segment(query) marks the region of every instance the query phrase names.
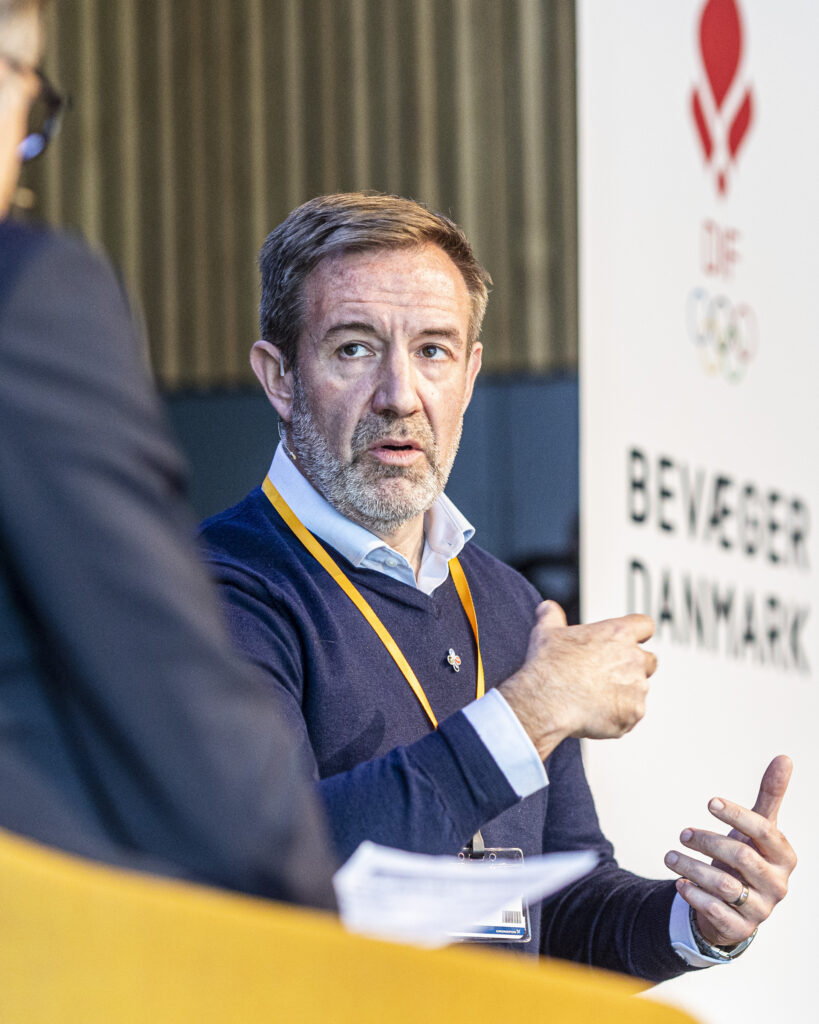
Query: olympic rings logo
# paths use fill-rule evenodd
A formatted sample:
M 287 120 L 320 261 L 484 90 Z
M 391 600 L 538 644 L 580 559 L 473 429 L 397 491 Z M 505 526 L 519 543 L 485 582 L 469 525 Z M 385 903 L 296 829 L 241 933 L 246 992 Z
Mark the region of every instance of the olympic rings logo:
M 735 305 L 725 296 L 711 296 L 704 288 L 696 287 L 689 294 L 686 311 L 688 331 L 699 352 L 701 361 L 707 373 L 712 375 L 720 373 L 730 382 L 737 383 L 743 378 L 749 365 L 757 354 L 759 338 L 756 315 L 746 303 Z

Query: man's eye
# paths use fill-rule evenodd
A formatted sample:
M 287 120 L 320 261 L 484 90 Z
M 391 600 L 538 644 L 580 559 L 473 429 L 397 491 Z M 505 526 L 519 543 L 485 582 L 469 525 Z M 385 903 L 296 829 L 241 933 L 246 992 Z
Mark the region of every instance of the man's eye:
M 433 344 L 423 345 L 420 351 L 424 358 L 430 360 L 441 360 L 447 358 L 447 350 L 438 345 Z
M 339 353 L 342 357 L 350 359 L 354 358 L 358 358 L 367 354 L 368 350 L 364 344 L 356 342 L 349 342 L 340 347 Z

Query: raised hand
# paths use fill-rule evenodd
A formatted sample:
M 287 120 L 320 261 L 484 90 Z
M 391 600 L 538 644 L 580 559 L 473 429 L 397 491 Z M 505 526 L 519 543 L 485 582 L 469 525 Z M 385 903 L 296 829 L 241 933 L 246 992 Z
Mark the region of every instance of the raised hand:
M 714 797 L 709 803 L 709 810 L 714 817 L 732 827 L 727 836 L 706 830 L 687 828 L 680 835 L 683 846 L 712 858 L 710 865 L 679 851 L 670 851 L 665 858 L 666 865 L 682 877 L 676 882 L 678 891 L 696 911 L 697 928 L 710 945 L 730 947 L 749 937 L 787 893 L 788 879 L 796 864 L 796 854 L 777 826 L 778 812 L 791 776 L 792 762 L 786 755 L 774 757 L 764 773 L 756 802 L 750 810 L 724 799 Z
M 638 646 L 653 635 L 653 621 L 645 615 L 629 615 L 586 625 L 568 626 L 563 610 L 554 602 L 545 602 L 538 607 L 536 622 L 531 634 L 525 663 L 519 671 L 500 685 L 499 689 L 519 718 L 543 759 L 566 737 L 613 738 L 628 732 L 643 717 L 649 678 L 656 669 L 656 656 Z

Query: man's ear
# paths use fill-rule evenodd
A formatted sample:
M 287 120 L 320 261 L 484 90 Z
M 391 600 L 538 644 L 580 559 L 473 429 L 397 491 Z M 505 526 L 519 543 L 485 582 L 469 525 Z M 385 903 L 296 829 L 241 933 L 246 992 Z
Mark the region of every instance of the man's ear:
M 482 344 L 476 341 L 473 345 L 467 362 L 466 375 L 466 386 L 464 406 L 464 412 L 471 399 L 475 381 L 480 370 L 482 361 Z
M 265 340 L 260 340 L 255 342 L 251 349 L 250 358 L 251 365 L 269 400 L 283 421 L 289 423 L 291 419 L 292 401 L 292 372 L 285 369 L 284 362 L 279 347 Z

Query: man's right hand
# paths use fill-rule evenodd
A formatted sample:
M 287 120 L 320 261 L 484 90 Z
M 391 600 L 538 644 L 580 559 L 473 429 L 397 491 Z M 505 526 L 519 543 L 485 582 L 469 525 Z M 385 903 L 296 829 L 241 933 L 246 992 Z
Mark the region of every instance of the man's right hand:
M 562 607 L 548 600 L 538 607 L 524 665 L 498 688 L 517 715 L 543 760 L 565 737 L 616 738 L 631 730 L 644 715 L 649 678 L 657 667 L 656 656 L 638 645 L 653 636 L 654 624 L 649 616 L 633 614 L 586 625 L 568 626 Z

